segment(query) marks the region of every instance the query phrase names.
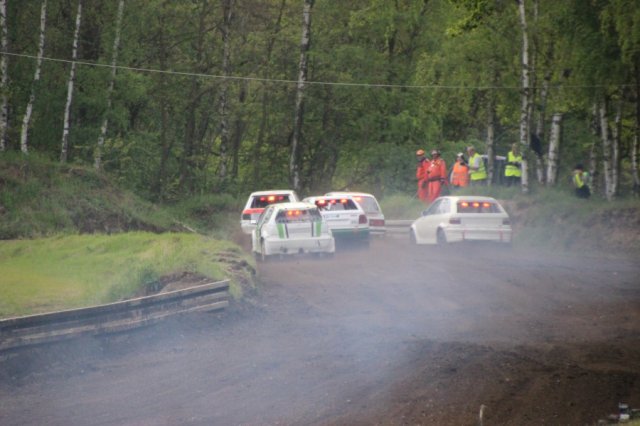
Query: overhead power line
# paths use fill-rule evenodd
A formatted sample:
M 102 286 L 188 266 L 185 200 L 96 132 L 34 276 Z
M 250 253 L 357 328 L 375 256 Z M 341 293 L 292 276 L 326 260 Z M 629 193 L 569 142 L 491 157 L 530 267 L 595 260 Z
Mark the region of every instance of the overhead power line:
M 298 84 L 297 80 L 236 76 L 229 76 L 210 74 L 136 67 L 106 64 L 78 60 L 74 61 L 65 59 L 46 57 L 42 57 L 43 61 L 63 63 L 75 63 L 80 65 L 103 68 L 113 68 L 130 71 L 181 76 L 240 81 L 251 81 L 267 83 L 294 84 Z M 308 85 L 331 86 L 360 87 L 365 88 L 385 88 L 408 89 L 433 89 L 456 90 L 522 90 L 522 86 L 473 86 L 451 85 L 422 85 L 388 84 L 344 82 L 312 81 L 307 81 L 304 83 Z M 590 89 L 610 87 L 632 87 L 634 84 L 619 84 L 581 85 L 568 85 L 564 84 L 554 86 L 562 88 L 575 88 Z M 17 57 L 33 59 L 37 59 L 37 56 L 33 55 L 0 51 L 0 54 Z

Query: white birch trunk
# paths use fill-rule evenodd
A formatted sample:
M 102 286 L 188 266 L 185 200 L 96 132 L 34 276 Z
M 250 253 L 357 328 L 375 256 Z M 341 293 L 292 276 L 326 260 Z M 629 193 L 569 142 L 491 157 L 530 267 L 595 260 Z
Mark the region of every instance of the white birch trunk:
M 598 104 L 594 102 L 591 113 L 592 117 L 590 129 L 592 133 L 595 137 L 592 142 L 589 151 L 589 169 L 588 169 L 591 179 L 592 186 L 591 191 L 593 193 L 599 192 L 601 187 L 601 177 L 598 173 L 598 143 L 595 141 L 599 141 L 600 135 L 599 113 Z
M 82 0 L 78 0 L 78 4 L 75 24 L 75 28 L 72 49 L 72 61 L 70 69 L 67 91 L 67 97 L 65 106 L 61 150 L 60 160 L 63 164 L 67 161 L 68 153 L 68 138 L 70 127 L 70 111 L 72 102 L 74 85 L 76 74 L 76 66 L 78 43 L 82 12 Z
M 638 159 L 638 154 L 640 139 L 640 68 L 636 66 L 636 88 L 635 99 L 636 105 L 634 134 L 631 151 L 631 168 L 633 183 L 633 194 L 637 196 L 640 192 L 640 181 Z
M 486 152 L 488 159 L 487 166 L 487 185 L 492 186 L 494 176 L 495 172 L 495 111 L 494 107 L 493 100 L 490 100 L 488 107 L 487 135 L 486 142 Z
M 608 109 L 607 100 L 605 99 L 600 105 L 599 109 L 600 129 L 600 135 L 602 146 L 603 172 L 604 176 L 604 183 L 605 185 L 604 190 L 605 196 L 608 201 L 611 201 L 615 195 L 613 183 L 612 160 L 612 140 L 609 132 L 608 117 Z
M 112 102 L 112 93 L 114 89 L 118 51 L 119 47 L 124 5 L 124 0 L 120 0 L 118 5 L 116 29 L 113 47 L 111 66 L 111 75 L 107 92 L 107 103 L 105 112 L 94 156 L 94 166 L 97 170 L 101 170 L 102 152 L 106 136 L 108 125 L 108 114 L 110 113 Z
M 542 146 L 545 139 L 545 116 L 547 97 L 548 96 L 549 82 L 551 77 L 550 74 L 546 74 L 543 83 L 540 95 L 540 106 L 536 122 L 536 128 L 535 133 Z M 544 155 L 536 155 L 536 166 L 538 183 L 542 185 L 545 183 L 545 162 Z
M 614 125 L 612 129 L 612 162 L 611 166 L 612 188 L 613 195 L 617 194 L 618 189 L 620 166 L 620 140 L 622 128 L 621 118 L 622 114 L 622 98 L 620 98 L 616 105 L 616 112 L 614 118 Z
M 522 146 L 522 155 L 523 159 L 521 163 L 521 170 L 522 174 L 521 179 L 522 193 L 529 193 L 527 152 L 529 147 L 529 131 L 530 91 L 529 72 L 528 41 L 528 33 L 526 17 L 525 0 L 518 0 L 519 11 L 522 36 L 522 85 L 521 104 L 520 127 L 520 142 Z
M 299 145 L 301 140 L 304 111 L 304 91 L 307 78 L 308 63 L 307 62 L 307 54 L 310 47 L 311 25 L 311 10 L 313 6 L 314 0 L 305 0 L 303 10 L 303 23 L 300 52 L 299 70 L 299 74 L 297 86 L 295 111 L 292 142 L 291 148 L 289 169 L 292 188 L 299 191 L 300 189 L 300 182 Z
M 1 94 L 0 99 L 0 152 L 6 151 L 6 134 L 8 122 L 8 98 L 7 94 L 8 86 L 8 55 L 2 54 L 0 58 L 0 90 Z M 6 18 L 6 0 L 0 0 L 0 45 L 3 52 L 8 52 L 8 36 Z
M 631 163 L 633 186 L 633 194 L 637 196 L 640 192 L 640 180 L 638 162 L 638 150 L 640 135 L 640 128 L 637 123 L 636 126 L 632 144 L 631 155 Z
M 219 109 L 220 115 L 220 136 L 221 140 L 220 147 L 220 161 L 219 176 L 223 181 L 227 176 L 227 171 L 229 140 L 229 134 L 228 113 L 227 109 L 229 80 L 225 78 L 221 84 L 221 89 Z M 221 27 L 223 42 L 223 59 L 222 64 L 223 74 L 226 78 L 230 73 L 230 54 L 231 50 L 230 41 L 230 31 L 233 8 L 233 0 L 225 0 L 223 4 L 223 11 L 224 15 L 222 29 Z
M 555 185 L 557 181 L 558 161 L 558 156 L 561 139 L 561 128 L 563 115 L 560 113 L 555 113 L 552 118 L 552 124 L 549 144 L 547 170 L 546 181 L 549 186 Z
M 26 154 L 28 153 L 28 131 L 30 123 L 33 107 L 35 100 L 35 90 L 40 78 L 42 60 L 44 53 L 46 20 L 47 0 L 42 1 L 40 20 L 40 28 L 38 49 L 38 53 L 34 78 L 29 99 L 23 119 L 20 143 L 21 151 Z

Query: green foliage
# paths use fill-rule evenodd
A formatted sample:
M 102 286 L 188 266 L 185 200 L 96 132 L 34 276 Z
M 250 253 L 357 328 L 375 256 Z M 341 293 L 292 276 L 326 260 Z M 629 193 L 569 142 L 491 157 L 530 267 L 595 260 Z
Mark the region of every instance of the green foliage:
M 423 202 L 415 196 L 411 196 L 397 193 L 396 194 L 392 194 L 380 199 L 381 208 L 385 215 L 385 219 L 390 220 L 396 219 L 401 220 L 415 219 L 419 217 L 422 211 L 427 207 L 424 202 Z
M 146 199 L 173 203 L 201 194 L 243 194 L 259 188 L 288 186 L 302 10 L 300 3 L 275 0 L 235 2 L 228 41 L 229 61 L 224 70 L 223 17 L 216 2 L 195 1 L 127 0 L 114 90 L 108 110 L 107 92 L 118 2 L 85 2 L 71 115 L 69 163 L 81 167 L 91 167 L 103 118 L 109 123 L 103 162 L 105 171 L 121 185 Z M 358 186 L 383 193 L 412 192 L 412 151 L 439 147 L 450 162 L 461 141 L 474 142 L 482 153 L 489 114 L 495 109 L 498 154 L 517 138 L 520 112 L 521 34 L 516 2 L 477 0 L 384 1 L 358 0 L 347 2 L 314 2 L 308 83 L 305 87 L 304 121 L 299 164 L 305 192 Z M 636 85 L 640 6 L 629 0 L 597 0 L 585 7 L 583 0 L 540 0 L 527 3 L 534 105 L 532 120 L 546 125 L 542 143 L 545 150 L 551 113 L 565 113 L 560 168 L 587 158 L 592 144 L 590 115 L 594 104 L 606 98 L 621 99 L 623 130 L 621 136 L 622 174 L 620 194 L 631 192 L 631 146 L 636 122 L 634 96 L 621 96 Z M 25 56 L 8 56 L 9 68 L 9 127 L 6 140 L 8 151 L 18 150 L 22 118 L 32 87 L 37 95 L 29 136 L 30 150 L 50 159 L 59 159 L 69 63 L 44 59 L 41 82 L 33 86 L 40 2 L 8 2 L 9 50 Z M 45 57 L 68 60 L 71 51 L 76 2 L 49 0 Z M 230 146 L 222 152 L 222 118 Z M 66 229 L 64 217 L 56 217 L 52 227 Z M 4 195 L 4 204 L 15 203 L 19 195 Z M 223 93 L 227 94 L 224 111 L 220 108 Z
M 151 204 L 140 200 L 131 193 L 124 191 L 113 185 L 105 175 L 97 173 L 91 168 L 54 163 L 34 153 L 26 157 L 22 154 L 14 153 L 0 156 L 0 239 L 46 236 L 63 232 L 117 232 L 130 229 L 165 230 L 172 229 L 174 221 L 169 215 Z

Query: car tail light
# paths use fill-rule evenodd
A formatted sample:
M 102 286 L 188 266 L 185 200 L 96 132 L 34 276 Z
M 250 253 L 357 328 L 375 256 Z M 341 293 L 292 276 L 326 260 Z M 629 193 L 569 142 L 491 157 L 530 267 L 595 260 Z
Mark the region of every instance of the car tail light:
M 460 225 L 461 223 L 461 219 L 459 218 L 450 218 L 449 221 L 450 224 Z
M 502 222 L 503 225 L 510 225 L 511 223 L 509 218 L 504 218 Z
M 371 226 L 383 226 L 385 225 L 385 221 L 380 219 L 373 219 L 369 222 Z
M 365 224 L 367 223 L 367 219 L 366 215 L 362 215 L 364 214 L 360 215 L 359 216 L 359 224 Z

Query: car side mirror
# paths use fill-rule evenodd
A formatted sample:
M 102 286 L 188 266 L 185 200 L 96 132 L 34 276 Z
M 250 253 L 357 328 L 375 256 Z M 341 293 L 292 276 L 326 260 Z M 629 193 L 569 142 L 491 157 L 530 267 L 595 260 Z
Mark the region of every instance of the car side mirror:
M 423 210 L 425 211 L 422 211 L 421 215 L 423 216 L 427 216 L 428 214 L 428 210 Z

